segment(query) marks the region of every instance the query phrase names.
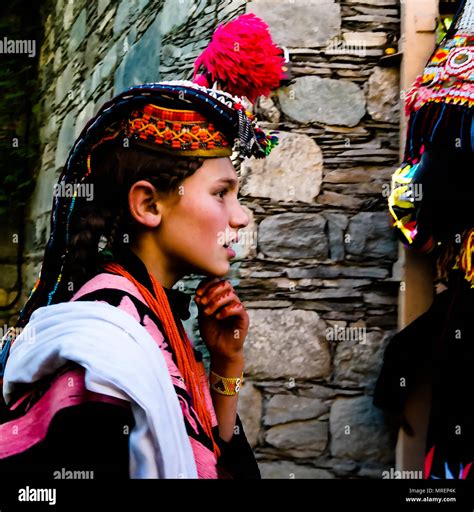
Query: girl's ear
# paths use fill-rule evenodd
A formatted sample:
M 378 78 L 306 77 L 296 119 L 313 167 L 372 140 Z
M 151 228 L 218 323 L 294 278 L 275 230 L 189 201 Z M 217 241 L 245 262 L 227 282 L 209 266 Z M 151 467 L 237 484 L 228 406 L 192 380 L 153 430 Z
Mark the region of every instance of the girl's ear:
M 138 223 L 151 228 L 155 228 L 160 224 L 162 216 L 162 204 L 157 190 L 152 184 L 145 180 L 140 180 L 133 184 L 128 194 L 129 209 L 132 216 Z

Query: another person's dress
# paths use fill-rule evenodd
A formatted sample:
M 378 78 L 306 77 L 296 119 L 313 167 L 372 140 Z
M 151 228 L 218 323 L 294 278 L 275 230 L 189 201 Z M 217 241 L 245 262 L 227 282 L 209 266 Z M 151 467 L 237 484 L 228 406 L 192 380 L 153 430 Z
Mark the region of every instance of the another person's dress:
M 393 337 L 385 351 L 383 367 L 377 382 L 374 399 L 375 405 L 396 414 L 403 421 L 403 411 L 407 398 L 415 388 L 421 376 L 429 376 L 432 392 L 432 400 L 427 437 L 424 477 L 428 479 L 474 479 L 474 415 L 472 411 L 472 398 L 473 394 L 472 373 L 474 362 L 474 327 L 472 313 L 474 309 L 474 290 L 460 272 L 452 272 L 446 290 L 435 296 L 431 308 Z

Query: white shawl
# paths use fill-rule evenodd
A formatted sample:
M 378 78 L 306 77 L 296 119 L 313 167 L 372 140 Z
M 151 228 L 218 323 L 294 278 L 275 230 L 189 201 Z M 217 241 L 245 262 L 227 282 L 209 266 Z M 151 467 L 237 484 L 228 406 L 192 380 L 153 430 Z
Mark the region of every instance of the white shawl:
M 132 478 L 197 478 L 197 472 L 193 453 L 184 422 L 182 411 L 161 350 L 146 329 L 128 314 L 108 304 L 97 302 L 78 301 L 62 303 L 39 308 L 32 315 L 28 324 L 12 345 L 4 376 L 3 391 L 5 401 L 9 402 L 17 384 L 34 382 L 56 371 L 70 360 L 85 368 L 85 385 L 88 390 L 130 401 L 136 425 L 130 435 L 130 474 Z

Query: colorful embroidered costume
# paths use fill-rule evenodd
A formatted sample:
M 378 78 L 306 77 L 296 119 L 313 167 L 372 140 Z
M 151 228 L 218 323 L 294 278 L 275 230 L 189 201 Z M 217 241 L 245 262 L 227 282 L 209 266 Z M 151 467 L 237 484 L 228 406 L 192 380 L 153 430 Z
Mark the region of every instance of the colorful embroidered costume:
M 12 418 L 0 426 L 2 437 L 0 456 L 0 468 L 2 472 L 34 470 L 34 462 L 47 453 L 48 457 L 40 471 L 52 473 L 60 468 L 92 470 L 96 478 L 113 475 L 127 477 L 129 473 L 129 455 L 128 436 L 123 431 L 132 432 L 135 422 L 129 402 L 84 389 L 84 369 L 77 364 L 69 363 L 59 371 L 57 378 L 44 380 L 21 398 L 22 402 L 17 407 Z M 130 315 L 145 328 L 161 349 L 182 411 L 186 429 L 192 448 L 199 478 L 212 478 L 230 476 L 237 478 L 256 478 L 260 474 L 239 418 L 236 424 L 240 427 L 229 444 L 218 438 L 217 423 L 214 413 L 212 419 L 214 436 L 218 441 L 221 452 L 219 467 L 215 465 L 212 443 L 203 430 L 192 404 L 192 399 L 177 366 L 175 356 L 168 341 L 164 337 L 160 319 L 152 312 L 139 292 L 126 278 L 100 271 L 97 276 L 90 280 L 72 297 L 72 301 L 97 301 L 112 305 Z M 115 259 L 149 289 L 153 289 L 144 264 L 131 250 L 125 250 Z M 190 296 L 178 290 L 165 289 L 178 323 L 189 318 L 189 306 Z M 213 409 L 204 371 L 201 364 L 202 377 L 209 411 Z M 16 435 L 13 427 L 27 431 L 23 426 L 32 421 L 35 429 L 22 436 Z M 62 408 L 55 414 L 50 414 L 60 403 Z M 196 360 L 201 361 L 200 352 L 195 351 Z M 72 387 L 62 385 L 67 381 L 75 383 Z M 15 442 L 22 443 L 19 447 Z
M 471 228 L 474 223 L 474 215 L 470 206 L 474 177 L 472 171 L 474 140 L 474 4 L 470 1 L 463 1 L 448 32 L 433 53 L 424 70 L 406 95 L 406 113 L 409 118 L 404 161 L 392 177 L 392 186 L 388 204 L 395 230 L 404 244 L 418 252 L 431 252 L 438 242 L 444 242 L 447 234 L 454 228 Z M 443 160 L 442 165 L 436 165 L 443 153 L 450 157 Z

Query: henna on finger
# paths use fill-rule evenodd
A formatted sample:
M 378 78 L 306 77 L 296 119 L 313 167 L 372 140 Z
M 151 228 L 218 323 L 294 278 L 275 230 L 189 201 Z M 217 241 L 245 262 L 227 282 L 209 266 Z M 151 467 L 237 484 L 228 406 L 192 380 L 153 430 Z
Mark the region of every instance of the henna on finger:
M 204 313 L 211 315 L 215 313 L 219 309 L 226 305 L 231 304 L 229 303 L 238 301 L 238 299 L 235 295 L 233 291 L 228 290 L 224 290 L 221 294 L 214 298 L 204 309 Z
M 209 304 L 214 300 L 220 295 L 226 291 L 234 292 L 234 291 L 231 285 L 228 281 L 221 281 L 215 284 L 214 286 L 210 287 L 205 295 L 201 297 L 200 302 L 203 306 L 207 306 Z
M 239 303 L 228 304 L 230 305 L 225 306 L 216 314 L 216 318 L 220 319 L 225 319 L 234 316 L 238 316 L 244 308 L 242 303 L 238 302 Z
M 212 286 L 218 282 L 216 281 L 220 279 L 221 278 L 214 277 L 216 278 L 209 279 L 208 281 L 204 281 L 199 284 L 196 290 L 196 296 L 198 297 L 202 297 L 208 289 Z

